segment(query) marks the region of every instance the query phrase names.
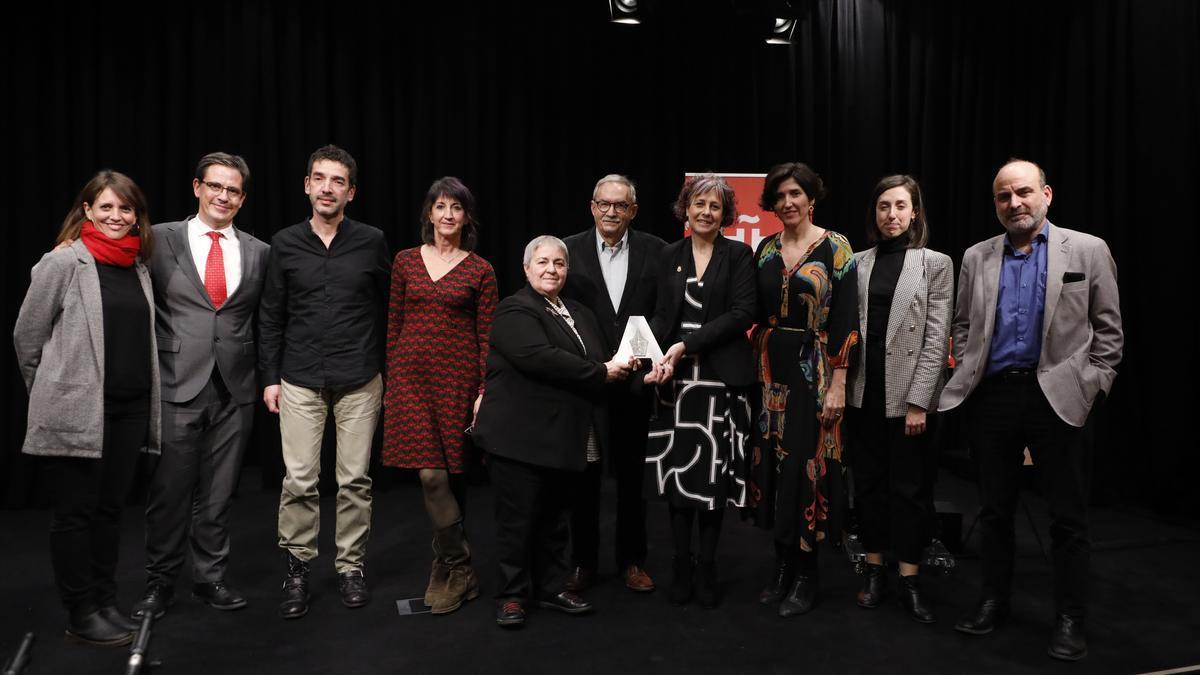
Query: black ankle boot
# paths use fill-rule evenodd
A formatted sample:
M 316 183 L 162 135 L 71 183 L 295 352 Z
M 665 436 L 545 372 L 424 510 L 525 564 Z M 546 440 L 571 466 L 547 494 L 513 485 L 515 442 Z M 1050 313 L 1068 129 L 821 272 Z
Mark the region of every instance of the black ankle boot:
M 71 610 L 69 614 L 66 635 L 68 639 L 87 644 L 102 646 L 119 646 L 129 644 L 134 638 L 133 632 L 109 622 L 96 610 L 89 611 Z
M 864 608 L 876 608 L 882 600 L 886 584 L 886 571 L 885 566 L 867 563 L 863 578 L 862 588 L 857 595 L 857 604 Z
M 685 604 L 691 599 L 693 590 L 693 581 L 694 559 L 689 555 L 676 555 L 673 559 L 673 576 L 669 594 L 670 601 L 675 604 Z
M 785 597 L 795 578 L 795 563 L 787 557 L 777 554 L 776 569 L 771 579 L 760 593 L 758 600 L 761 604 L 770 605 L 778 603 Z
M 719 585 L 715 563 L 711 561 L 699 561 L 695 592 L 697 602 L 703 607 L 712 609 L 717 606 L 720 600 Z
M 798 574 L 788 594 L 780 604 L 779 613 L 780 617 L 789 617 L 807 613 L 814 607 L 816 594 L 816 578 Z
M 924 624 L 934 623 L 936 618 L 933 612 L 923 600 L 920 592 L 918 575 L 905 576 L 900 575 L 900 603 L 913 619 Z
M 288 572 L 282 587 L 282 600 L 279 606 L 279 614 L 282 619 L 297 619 L 302 617 L 307 613 L 309 600 L 308 587 L 309 567 L 307 562 L 300 559 L 288 552 L 286 557 Z

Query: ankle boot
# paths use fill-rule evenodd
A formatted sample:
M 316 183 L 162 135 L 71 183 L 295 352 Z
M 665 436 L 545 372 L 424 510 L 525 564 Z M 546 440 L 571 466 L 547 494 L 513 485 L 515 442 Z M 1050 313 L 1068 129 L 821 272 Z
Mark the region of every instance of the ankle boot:
M 287 551 L 286 560 L 288 569 L 286 578 L 282 586 L 282 600 L 279 606 L 279 615 L 285 619 L 297 619 L 302 617 L 307 613 L 309 597 L 308 589 L 309 571 L 309 564 Z
M 445 588 L 450 568 L 445 562 L 438 544 L 438 538 L 435 533 L 432 542 L 433 556 L 429 581 L 423 600 L 426 606 L 432 607 L 445 592 Z
M 779 613 L 780 617 L 789 617 L 804 614 L 812 610 L 815 604 L 816 590 L 816 578 L 802 575 L 798 575 L 795 580 L 788 595 L 780 604 Z
M 927 624 L 934 623 L 936 618 L 932 610 L 924 601 L 920 592 L 918 575 L 905 576 L 900 577 L 900 603 L 913 619 L 920 623 Z
M 695 562 L 691 555 L 676 555 L 672 558 L 673 575 L 669 595 L 671 603 L 680 605 L 685 604 L 691 599 L 693 590 L 693 572 Z
M 772 578 L 760 593 L 758 600 L 761 604 L 770 605 L 778 603 L 785 597 L 795 578 L 795 568 L 794 561 L 788 556 L 779 551 L 777 546 L 776 568 Z
M 65 635 L 68 639 L 86 644 L 102 646 L 119 646 L 129 644 L 134 638 L 133 632 L 108 622 L 98 610 L 84 610 L 74 609 L 69 612 L 67 629 Z
M 883 565 L 867 563 L 863 578 L 862 588 L 857 595 L 857 604 L 861 607 L 870 609 L 878 606 L 882 599 L 886 585 L 886 571 Z
M 448 567 L 446 583 L 442 594 L 436 594 L 431 605 L 431 614 L 446 614 L 456 610 L 466 601 L 479 597 L 479 580 L 470 564 L 471 557 L 469 546 L 461 520 L 436 532 L 436 548 L 441 551 L 443 565 Z
M 715 561 L 702 561 L 698 564 L 695 587 L 695 596 L 698 603 L 703 607 L 711 609 L 717 606 L 720 600 L 719 585 Z

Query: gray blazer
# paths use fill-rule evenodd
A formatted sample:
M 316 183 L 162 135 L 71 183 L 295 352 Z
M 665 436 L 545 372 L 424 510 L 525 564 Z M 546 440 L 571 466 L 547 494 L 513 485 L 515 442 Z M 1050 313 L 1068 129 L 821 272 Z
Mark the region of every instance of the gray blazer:
M 1038 383 L 1053 409 L 1067 424 L 1082 427 L 1100 391 L 1109 392 L 1122 354 L 1123 336 L 1115 265 L 1105 241 L 1088 234 L 1051 225 L 1048 230 L 1047 269 L 1041 352 L 1037 369 Z M 1005 235 L 999 235 L 971 247 L 965 252 L 960 275 L 956 310 L 952 326 L 956 370 L 941 395 L 939 410 L 949 410 L 963 403 L 984 377 L 988 362 L 998 299 L 998 289 Z
M 952 261 L 947 255 L 927 249 L 907 249 L 890 308 L 886 337 L 885 378 L 885 413 L 888 418 L 904 417 L 910 404 L 930 411 L 936 406 L 949 350 L 949 329 L 952 311 L 953 281 Z M 858 272 L 860 335 L 867 335 L 869 283 L 878 248 L 855 253 Z M 848 405 L 861 408 L 865 383 L 865 349 L 859 349 L 857 362 L 850 374 Z
M 184 403 L 195 397 L 209 380 L 215 363 L 234 400 L 241 405 L 258 401 L 261 391 L 256 380 L 257 351 L 255 323 L 259 299 L 264 284 L 269 245 L 235 228 L 241 251 L 241 282 L 219 310 L 214 309 L 193 258 L 187 240 L 187 220 L 154 225 L 155 247 L 151 265 L 157 314 L 156 325 L 158 356 L 162 372 L 162 397 L 171 403 Z
M 94 259 L 81 240 L 76 240 L 71 246 L 49 252 L 32 269 L 30 286 L 19 313 L 14 330 L 14 342 L 19 366 L 30 397 L 27 430 L 22 451 L 27 454 L 36 455 L 101 458 L 104 430 L 104 390 L 105 354 L 101 289 Z M 151 407 L 147 451 L 157 455 L 160 448 L 160 387 L 157 354 L 152 348 Z M 153 345 L 154 309 L 150 276 L 145 266 L 138 260 L 135 267 L 151 313 L 148 329 Z

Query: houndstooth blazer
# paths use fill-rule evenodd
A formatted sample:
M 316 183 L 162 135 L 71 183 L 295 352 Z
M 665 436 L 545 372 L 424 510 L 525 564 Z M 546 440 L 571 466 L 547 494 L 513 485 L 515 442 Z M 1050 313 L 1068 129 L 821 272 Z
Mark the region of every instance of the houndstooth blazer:
M 935 409 L 943 382 L 943 373 L 946 366 L 953 294 L 953 265 L 949 256 L 927 249 L 907 249 L 892 301 L 886 334 L 885 393 L 886 417 L 904 417 L 910 404 L 928 410 Z M 860 335 L 867 335 L 868 290 L 877 248 L 855 253 L 858 272 Z M 857 362 L 850 374 L 848 405 L 861 409 L 865 382 L 865 349 L 859 349 Z

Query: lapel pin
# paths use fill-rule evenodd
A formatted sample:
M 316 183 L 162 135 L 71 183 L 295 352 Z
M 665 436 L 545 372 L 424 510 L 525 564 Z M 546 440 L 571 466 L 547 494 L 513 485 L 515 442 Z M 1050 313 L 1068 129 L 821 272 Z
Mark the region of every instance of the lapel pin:
M 681 266 L 677 266 L 676 271 L 678 273 L 682 271 L 682 267 Z

